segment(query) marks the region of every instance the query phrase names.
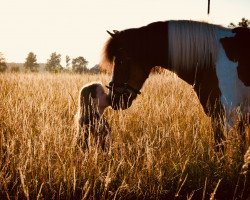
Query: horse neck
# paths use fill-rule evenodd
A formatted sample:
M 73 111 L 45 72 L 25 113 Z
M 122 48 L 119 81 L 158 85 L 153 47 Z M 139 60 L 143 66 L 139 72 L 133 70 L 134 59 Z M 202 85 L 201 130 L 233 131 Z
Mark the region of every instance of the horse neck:
M 168 70 L 169 70 L 174 73 L 180 78 L 186 82 L 191 85 L 194 85 L 196 81 L 197 77 L 197 75 L 199 72 L 198 68 L 193 68 L 188 70 L 182 69 L 184 70 L 176 70 L 173 68 L 168 66 L 164 66 L 162 67 Z
M 176 72 L 175 72 L 180 78 L 186 82 L 191 85 L 194 85 L 196 81 L 197 77 L 198 79 L 197 75 L 199 72 L 197 68 L 195 68 L 188 70 L 184 70 Z
M 150 72 L 152 68 L 152 66 L 147 65 L 143 65 L 144 64 L 140 65 L 134 65 L 133 67 L 133 71 L 132 76 L 130 73 L 130 79 L 128 83 L 130 85 L 139 90 L 141 89 L 146 80 L 149 76 Z

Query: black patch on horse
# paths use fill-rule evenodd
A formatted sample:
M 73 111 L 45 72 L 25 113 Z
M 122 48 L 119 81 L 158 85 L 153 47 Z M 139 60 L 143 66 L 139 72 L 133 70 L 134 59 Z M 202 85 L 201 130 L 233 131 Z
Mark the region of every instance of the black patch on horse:
M 228 58 L 232 61 L 234 62 L 238 62 L 238 65 L 237 70 L 239 79 L 247 86 L 250 86 L 250 29 L 248 28 L 239 27 L 232 30 L 232 32 L 237 34 L 233 37 L 229 37 L 223 38 L 220 40 Z

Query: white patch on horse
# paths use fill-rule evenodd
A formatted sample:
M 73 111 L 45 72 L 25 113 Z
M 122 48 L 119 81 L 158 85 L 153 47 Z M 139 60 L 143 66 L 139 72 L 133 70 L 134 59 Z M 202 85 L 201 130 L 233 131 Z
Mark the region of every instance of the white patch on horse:
M 221 97 L 220 101 L 224 107 L 226 116 L 226 124 L 232 126 L 237 118 L 237 114 L 242 113 L 240 114 L 245 114 L 250 112 L 250 87 L 246 87 L 243 83 L 238 77 L 237 69 L 238 63 L 229 60 L 225 53 L 224 49 L 221 43 L 219 41 L 218 58 L 216 64 L 216 73 L 218 78 L 220 91 L 221 91 Z M 219 30 L 217 33 L 218 40 L 225 37 L 234 37 L 235 34 L 229 30 Z

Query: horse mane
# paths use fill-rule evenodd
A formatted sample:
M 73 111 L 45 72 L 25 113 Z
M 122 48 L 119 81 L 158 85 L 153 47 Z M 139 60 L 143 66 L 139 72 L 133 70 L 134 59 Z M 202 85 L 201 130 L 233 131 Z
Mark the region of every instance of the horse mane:
M 227 30 L 223 27 L 218 25 L 211 24 L 204 22 L 200 22 L 185 20 L 181 20 L 177 21 L 169 21 L 168 28 L 168 38 L 169 52 L 168 50 L 169 65 L 173 67 L 173 69 L 177 71 L 181 69 L 182 70 L 187 70 L 198 67 L 207 68 L 212 66 L 216 63 L 219 45 L 219 41 L 216 32 L 219 30 Z
M 216 62 L 219 42 L 217 38 L 216 30 L 227 29 L 217 25 L 209 24 L 204 22 L 200 22 L 185 20 L 181 20 L 177 21 L 155 22 L 143 27 L 123 30 L 114 34 L 114 36 L 109 38 L 103 48 L 102 57 L 101 61 L 99 65 L 102 70 L 108 72 L 112 72 L 114 58 L 118 56 L 126 56 L 126 59 L 131 59 L 138 64 L 142 64 L 145 66 L 160 66 L 171 67 L 176 71 L 180 69 L 185 70 L 191 69 L 197 67 L 211 67 Z

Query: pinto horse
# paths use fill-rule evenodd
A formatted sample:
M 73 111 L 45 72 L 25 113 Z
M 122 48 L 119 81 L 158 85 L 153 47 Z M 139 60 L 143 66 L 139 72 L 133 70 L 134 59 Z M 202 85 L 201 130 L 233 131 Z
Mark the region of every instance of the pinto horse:
M 138 28 L 129 29 L 121 31 L 108 32 L 111 36 L 105 44 L 103 54 L 103 58 L 100 63 L 100 66 L 105 69 L 113 69 L 113 75 L 108 87 L 111 101 L 111 105 L 113 109 L 126 109 L 131 106 L 132 102 L 138 95 L 153 66 L 160 66 L 173 72 L 193 87 L 206 114 L 211 117 L 215 135 L 215 140 L 217 144 L 221 144 L 224 137 L 222 130 L 225 125 L 233 126 L 237 122 L 243 139 L 245 136 L 244 123 L 249 123 L 250 101 L 250 29 L 246 28 L 239 28 L 231 29 L 216 25 L 200 22 L 182 20 L 180 21 L 173 21 L 157 22 Z M 240 114 L 240 123 L 234 118 Z

